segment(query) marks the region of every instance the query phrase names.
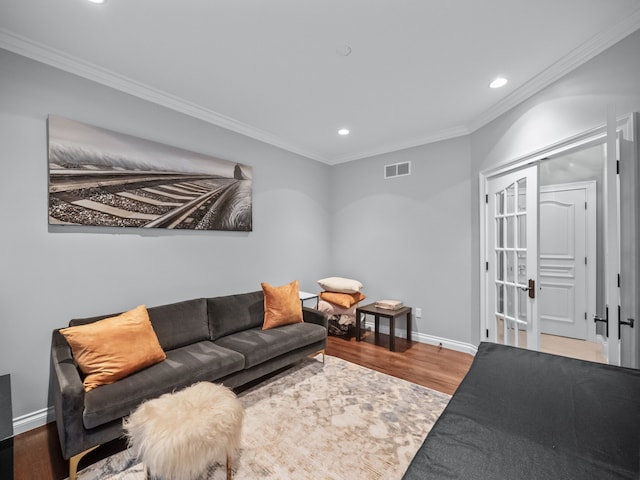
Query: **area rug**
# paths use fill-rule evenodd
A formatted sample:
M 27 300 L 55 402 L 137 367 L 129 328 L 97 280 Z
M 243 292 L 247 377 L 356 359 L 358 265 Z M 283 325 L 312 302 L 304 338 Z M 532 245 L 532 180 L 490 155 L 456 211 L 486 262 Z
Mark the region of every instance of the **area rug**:
M 450 399 L 448 395 L 329 356 L 323 365 L 320 356 L 303 362 L 238 395 L 245 410 L 241 450 L 234 461 L 234 480 L 303 480 L 307 479 L 350 480 L 400 479 L 432 426 Z M 87 467 L 79 473 L 78 480 L 144 480 L 143 466 L 126 450 Z M 213 465 L 201 480 L 225 480 L 227 471 L 223 465 Z

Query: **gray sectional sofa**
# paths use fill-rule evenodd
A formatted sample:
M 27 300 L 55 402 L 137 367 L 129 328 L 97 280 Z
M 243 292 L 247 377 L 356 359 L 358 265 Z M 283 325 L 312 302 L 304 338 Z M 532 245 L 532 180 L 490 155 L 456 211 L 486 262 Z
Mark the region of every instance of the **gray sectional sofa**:
M 70 460 L 70 480 L 75 477 L 78 462 L 82 456 L 101 444 L 116 439 L 123 434 L 122 419 L 144 401 L 201 381 L 211 381 L 235 388 L 271 373 L 314 353 L 323 352 L 327 342 L 327 317 L 323 312 L 303 307 L 303 322 L 262 330 L 264 311 L 264 296 L 262 291 L 210 298 L 202 298 L 148 308 L 149 318 L 166 356 L 165 360 L 108 385 L 104 385 L 85 393 L 82 375 L 74 361 L 69 344 L 58 330 L 54 330 L 52 337 L 52 380 L 56 422 L 64 458 Z M 70 320 L 69 326 L 85 324 L 116 315 L 110 314 L 91 318 Z

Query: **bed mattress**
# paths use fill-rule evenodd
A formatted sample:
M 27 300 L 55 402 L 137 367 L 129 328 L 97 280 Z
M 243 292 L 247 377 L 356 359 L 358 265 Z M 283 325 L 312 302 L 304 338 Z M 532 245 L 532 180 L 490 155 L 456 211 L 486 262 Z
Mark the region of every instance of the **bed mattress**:
M 545 480 L 640 479 L 640 371 L 578 360 L 485 342 L 481 343 L 471 368 L 414 458 L 403 478 L 407 480 L 450 479 L 478 480 L 525 479 Z

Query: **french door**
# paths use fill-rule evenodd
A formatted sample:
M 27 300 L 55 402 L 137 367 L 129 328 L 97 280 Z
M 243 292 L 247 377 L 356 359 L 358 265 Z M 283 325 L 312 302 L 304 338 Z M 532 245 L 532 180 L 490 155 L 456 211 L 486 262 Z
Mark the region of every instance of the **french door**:
M 482 197 L 480 236 L 481 250 L 485 266 L 480 284 L 482 338 L 490 341 L 540 350 L 540 308 L 537 301 L 540 285 L 539 228 L 540 163 L 600 145 L 603 156 L 598 160 L 604 168 L 598 179 L 598 204 L 602 205 L 597 222 L 603 244 L 598 247 L 598 261 L 603 267 L 596 277 L 598 304 L 595 315 L 587 314 L 587 323 L 597 321 L 599 339 L 603 339 L 605 354 L 610 364 L 640 368 L 640 295 L 640 214 L 640 182 L 638 113 L 617 118 L 611 112 L 606 124 L 553 145 L 518 160 L 508 166 L 480 175 Z M 569 165 L 583 176 L 586 164 Z
M 537 350 L 539 346 L 539 327 L 537 307 L 538 249 L 538 166 L 534 165 L 497 177 L 488 179 L 486 192 L 487 246 L 486 272 L 487 300 L 487 338 L 494 342 Z

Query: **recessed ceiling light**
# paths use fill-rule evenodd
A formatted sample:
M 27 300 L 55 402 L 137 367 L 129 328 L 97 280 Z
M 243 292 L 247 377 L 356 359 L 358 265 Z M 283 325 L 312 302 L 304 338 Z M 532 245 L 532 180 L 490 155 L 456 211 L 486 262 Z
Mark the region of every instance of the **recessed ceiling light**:
M 490 88 L 494 88 L 493 89 L 502 87 L 507 84 L 508 80 L 506 78 L 502 77 L 498 77 L 495 79 L 489 84 Z
M 346 128 L 340 128 L 342 129 L 338 130 L 338 134 L 344 136 L 349 135 L 350 131 Z
M 87 0 L 90 2 L 96 4 L 101 4 L 105 3 L 105 0 Z

